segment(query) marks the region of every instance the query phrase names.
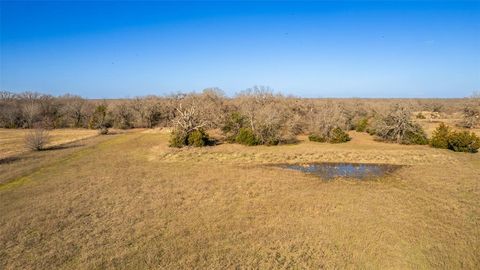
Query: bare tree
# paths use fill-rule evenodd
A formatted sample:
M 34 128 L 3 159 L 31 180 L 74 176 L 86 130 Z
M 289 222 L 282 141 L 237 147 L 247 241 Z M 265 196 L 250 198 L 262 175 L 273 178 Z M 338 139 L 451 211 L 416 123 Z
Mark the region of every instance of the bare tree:
M 463 127 L 470 128 L 474 128 L 479 124 L 480 120 L 480 110 L 473 105 L 467 105 L 463 110 L 463 124 L 462 122 Z
M 49 132 L 46 130 L 42 128 L 35 128 L 35 129 L 28 131 L 25 136 L 25 144 L 28 149 L 36 151 L 44 150 L 50 139 Z
M 291 103 L 292 97 L 290 99 L 278 94 L 274 95 L 270 87 L 256 86 L 239 93 L 236 98 L 238 105 L 238 109 L 240 113 L 244 118 L 248 127 L 255 136 L 259 144 L 277 144 L 294 140 L 296 132 L 300 129 L 290 121 L 295 117 L 296 113 L 292 108 Z
M 108 134 L 108 128 L 112 127 L 111 126 L 111 122 L 109 118 L 108 108 L 105 102 L 103 102 L 103 103 L 96 106 L 94 111 L 91 116 L 89 124 L 90 129 L 91 128 L 98 129 L 100 134 Z
M 332 132 L 335 128 L 339 128 L 343 130 L 348 130 L 350 127 L 350 122 L 345 109 L 341 106 L 332 102 L 328 102 L 321 105 L 315 109 L 315 111 L 310 114 L 310 126 L 309 128 L 310 132 L 314 134 L 324 138 L 327 140 L 332 136 Z
M 0 91 L 0 127 L 9 128 L 15 128 L 21 126 L 22 113 L 18 105 L 19 101 L 17 95 L 13 93 L 5 91 Z
M 42 125 L 46 127 L 53 128 L 57 127 L 62 116 L 61 104 L 59 103 L 59 99 L 53 97 L 49 95 L 41 95 L 38 101 L 40 108 L 40 112 L 39 112 L 41 120 L 43 123 Z
M 182 147 L 187 145 L 192 146 L 196 146 L 198 147 L 207 145 L 210 141 L 208 137 L 208 134 L 203 131 L 204 127 L 208 126 L 208 122 L 199 114 L 198 108 L 195 102 L 189 103 L 185 108 L 181 102 L 176 109 L 177 113 L 175 118 L 173 120 L 173 125 L 174 129 L 171 133 L 170 142 L 170 147 Z
M 87 117 L 87 113 L 88 107 L 87 101 L 79 96 L 71 95 L 66 95 L 60 98 L 64 101 L 64 113 L 67 117 L 73 127 L 81 127 L 85 126 L 85 121 Z
M 394 106 L 386 116 L 378 120 L 375 125 L 375 131 L 376 135 L 383 140 L 395 142 L 403 144 L 424 144 L 428 143 L 426 136 L 423 130 L 419 125 L 412 122 L 411 117 L 412 113 L 411 110 L 403 106 Z
M 38 121 L 41 109 L 38 100 L 40 98 L 40 94 L 32 92 L 26 92 L 22 94 L 20 98 L 22 99 L 21 105 L 21 109 L 25 127 L 30 128 L 32 128 L 35 122 Z
M 239 107 L 242 114 L 246 116 L 251 129 L 255 132 L 256 128 L 257 118 L 260 111 L 265 105 L 273 101 L 274 98 L 273 91 L 271 88 L 264 86 L 255 86 L 239 93 L 236 97 L 239 102 Z
M 158 99 L 154 96 L 149 96 L 145 97 L 138 97 L 132 100 L 132 109 L 136 115 L 137 124 L 135 125 L 138 127 L 144 127 L 151 128 L 155 126 L 161 119 L 162 115 L 161 110 L 161 106 Z
M 474 92 L 470 98 L 469 98 L 462 111 L 463 113 L 463 121 L 462 123 L 463 127 L 470 128 L 474 128 L 480 125 L 480 92 Z
M 199 111 L 195 103 L 190 104 L 188 107 L 183 107 L 181 102 L 176 109 L 177 115 L 173 121 L 173 125 L 176 131 L 186 134 L 188 134 L 193 131 L 203 128 L 208 125 L 208 122 L 200 116 Z
M 225 98 L 224 93 L 221 89 L 217 88 L 208 88 L 203 90 L 201 94 L 193 96 L 197 101 L 201 115 L 204 117 L 207 124 L 207 128 L 218 128 L 224 120 L 227 114 L 227 109 L 225 105 Z
M 133 114 L 130 105 L 129 101 L 123 101 L 119 103 L 118 103 L 113 106 L 112 113 L 114 121 L 114 126 L 123 129 L 128 129 L 133 127 Z

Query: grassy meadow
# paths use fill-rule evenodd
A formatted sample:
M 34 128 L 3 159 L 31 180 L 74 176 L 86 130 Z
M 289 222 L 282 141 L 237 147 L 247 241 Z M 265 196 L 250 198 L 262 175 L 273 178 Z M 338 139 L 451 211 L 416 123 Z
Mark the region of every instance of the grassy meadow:
M 6 158 L 20 154 L 29 150 L 25 148 L 24 140 L 26 135 L 29 131 L 28 129 L 0 129 L 0 159 Z M 84 129 L 55 129 L 49 132 L 50 138 L 50 143 L 45 147 L 57 147 L 75 141 L 83 139 L 90 137 L 95 136 L 98 132 L 94 130 Z
M 11 143 L 2 143 L 0 151 L 9 156 L 0 163 L 0 269 L 7 269 L 232 269 L 303 269 L 479 269 L 480 262 L 480 154 L 461 153 L 424 146 L 410 146 L 378 142 L 365 133 L 350 132 L 351 141 L 344 144 L 313 143 L 301 136 L 299 144 L 274 146 L 247 146 L 223 144 L 212 147 L 172 149 L 168 147 L 168 133 L 160 129 L 141 129 L 105 136 L 92 136 L 68 129 L 60 131 L 66 140 L 72 136 L 86 136 L 47 151 L 13 153 Z M 400 164 L 405 166 L 388 176 L 368 181 L 341 180 L 324 181 L 317 177 L 267 165 L 281 162 L 295 163 L 324 161 Z M 0 139 L 4 142 L 21 138 L 23 130 L 0 130 Z

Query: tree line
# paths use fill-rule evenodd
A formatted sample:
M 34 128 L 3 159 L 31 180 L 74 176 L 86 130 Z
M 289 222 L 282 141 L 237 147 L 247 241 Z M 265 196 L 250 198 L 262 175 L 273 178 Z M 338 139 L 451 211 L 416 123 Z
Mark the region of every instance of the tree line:
M 440 118 L 442 114 L 461 113 L 464 119 L 458 124 L 470 128 L 479 126 L 480 104 L 478 96 L 462 99 L 312 99 L 281 95 L 268 87 L 256 86 L 237 93 L 234 97 L 227 97 L 219 88 L 208 88 L 199 93 L 178 93 L 165 96 L 148 96 L 129 99 L 105 100 L 92 100 L 69 94 L 57 97 L 33 92 L 14 93 L 4 91 L 0 93 L 0 128 L 86 128 L 97 129 L 104 133 L 108 132 L 108 128 L 130 129 L 137 128 L 170 127 L 172 131 L 171 145 L 178 147 L 188 145 L 201 146 L 211 144 L 212 140 L 206 132 L 212 129 L 221 129 L 227 141 L 251 145 L 271 145 L 294 142 L 298 134 L 307 134 L 311 140 L 332 143 L 344 142 L 350 139 L 346 131 L 354 129 L 371 133 L 383 140 L 407 144 L 427 144 L 427 138 L 421 127 L 412 120 L 413 112 L 429 112 L 429 118 Z M 419 113 L 416 118 L 426 117 Z

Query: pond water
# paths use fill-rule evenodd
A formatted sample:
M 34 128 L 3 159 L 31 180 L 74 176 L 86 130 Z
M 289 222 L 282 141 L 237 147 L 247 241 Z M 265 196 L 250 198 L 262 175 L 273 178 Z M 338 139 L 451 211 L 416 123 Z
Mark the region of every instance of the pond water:
M 280 164 L 275 166 L 283 168 L 295 170 L 310 174 L 316 175 L 328 180 L 338 177 L 352 178 L 362 180 L 383 176 L 394 171 L 402 166 L 399 165 L 384 164 L 340 163 L 309 163 L 307 164 Z

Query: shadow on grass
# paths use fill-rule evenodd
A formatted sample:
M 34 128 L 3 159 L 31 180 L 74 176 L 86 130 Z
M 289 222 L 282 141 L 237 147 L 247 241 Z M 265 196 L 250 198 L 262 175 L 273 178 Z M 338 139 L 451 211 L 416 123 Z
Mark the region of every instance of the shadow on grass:
M 25 159 L 25 157 L 13 156 L 12 157 L 8 157 L 2 158 L 0 160 L 0 165 L 5 164 L 12 163 L 19 160 L 24 159 Z
M 85 145 L 83 144 L 72 144 L 68 143 L 66 144 L 57 145 L 49 147 L 48 147 L 44 149 L 40 150 L 43 151 L 47 151 L 60 150 L 72 148 L 75 148 L 80 147 Z
M 68 144 L 57 145 L 49 147 L 36 151 L 31 151 L 19 154 L 20 155 L 15 156 L 11 156 L 3 158 L 0 158 L 0 165 L 8 164 L 23 160 L 29 159 L 34 152 L 38 152 L 51 151 L 68 149 L 73 148 L 77 148 L 85 145 L 86 144 L 76 143 L 66 143 Z

